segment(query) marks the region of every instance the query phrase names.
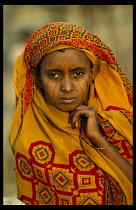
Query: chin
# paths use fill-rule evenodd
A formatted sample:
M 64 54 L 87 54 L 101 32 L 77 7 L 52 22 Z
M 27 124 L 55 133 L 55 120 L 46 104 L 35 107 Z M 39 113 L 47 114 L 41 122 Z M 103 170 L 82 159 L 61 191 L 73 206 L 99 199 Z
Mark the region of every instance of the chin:
M 59 111 L 65 112 L 69 112 L 75 110 L 77 106 L 67 106 L 67 108 L 64 104 L 64 106 L 56 107 Z
M 57 110 L 64 112 L 70 112 L 74 110 L 75 109 L 70 108 L 72 109 L 68 108 L 70 109 L 60 109 L 60 108 Z
M 70 104 L 68 105 L 64 104 L 56 107 L 59 111 L 66 112 L 70 112 L 75 110 L 79 105 L 83 105 L 85 103 L 81 103 L 77 104 Z

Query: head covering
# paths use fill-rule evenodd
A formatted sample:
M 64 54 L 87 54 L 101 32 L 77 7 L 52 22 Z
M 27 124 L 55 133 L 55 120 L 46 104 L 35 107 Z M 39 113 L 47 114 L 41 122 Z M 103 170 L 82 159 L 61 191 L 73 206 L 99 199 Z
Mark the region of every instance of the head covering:
M 17 105 L 12 124 L 10 134 L 10 141 L 13 152 L 16 158 L 18 193 L 18 198 L 21 198 L 22 192 L 28 191 L 28 197 L 33 197 L 32 191 L 30 188 L 36 191 L 30 184 L 34 178 L 35 171 L 40 169 L 42 162 L 39 161 L 36 151 L 38 151 L 39 145 L 50 148 L 49 157 L 44 162 L 44 166 L 49 167 L 53 158 L 56 163 L 60 162 L 64 163 L 65 155 L 68 151 L 71 155 L 73 151 L 78 149 L 79 145 L 89 158 L 92 161 L 103 171 L 111 176 L 120 186 L 125 196 L 127 205 L 132 204 L 132 186 L 130 182 L 115 164 L 107 158 L 100 152 L 91 147 L 88 147 L 86 138 L 79 138 L 81 134 L 80 130 L 76 129 L 73 130 L 68 120 L 70 113 L 62 112 L 51 106 L 45 103 L 41 92 L 36 84 L 34 75 L 36 67 L 45 55 L 56 50 L 67 48 L 73 48 L 81 51 L 85 53 L 94 65 L 99 65 L 100 71 L 90 89 L 88 104 L 89 107 L 96 107 L 98 112 L 98 121 L 106 136 L 111 143 L 114 139 L 114 143 L 119 141 L 124 142 L 128 141 L 128 145 L 132 145 L 132 85 L 120 67 L 111 49 L 107 46 L 96 36 L 89 32 L 84 28 L 69 23 L 61 22 L 54 22 L 46 25 L 36 31 L 32 36 L 28 42 L 23 53 L 17 58 L 14 69 L 14 87 L 16 94 L 16 99 Z M 37 157 L 38 165 L 33 170 L 34 161 Z M 131 162 L 133 157 L 129 157 L 129 150 L 128 157 L 124 156 Z M 119 151 L 123 156 L 122 145 Z M 27 169 L 21 167 L 22 161 Z M 26 184 L 24 191 L 21 187 Z M 50 142 L 52 146 L 48 146 Z M 22 197 L 24 201 L 26 198 Z

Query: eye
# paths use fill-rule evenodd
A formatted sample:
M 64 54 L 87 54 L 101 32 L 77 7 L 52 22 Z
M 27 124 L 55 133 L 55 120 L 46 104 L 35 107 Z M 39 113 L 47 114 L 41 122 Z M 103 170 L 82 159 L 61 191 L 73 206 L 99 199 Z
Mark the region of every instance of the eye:
M 75 72 L 74 75 L 76 76 L 80 76 L 84 74 L 84 72 L 78 71 L 79 72 Z
M 58 74 L 54 72 L 55 73 L 51 73 L 47 76 L 51 77 L 56 78 L 59 76 Z

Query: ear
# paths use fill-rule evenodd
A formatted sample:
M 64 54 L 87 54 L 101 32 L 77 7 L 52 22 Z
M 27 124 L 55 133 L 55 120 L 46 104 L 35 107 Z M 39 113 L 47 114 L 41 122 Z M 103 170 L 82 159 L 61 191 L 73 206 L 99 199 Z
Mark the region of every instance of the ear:
M 93 81 L 94 83 L 94 80 L 99 72 L 100 70 L 99 66 L 98 65 L 94 65 L 93 68 L 90 69 L 90 86 Z

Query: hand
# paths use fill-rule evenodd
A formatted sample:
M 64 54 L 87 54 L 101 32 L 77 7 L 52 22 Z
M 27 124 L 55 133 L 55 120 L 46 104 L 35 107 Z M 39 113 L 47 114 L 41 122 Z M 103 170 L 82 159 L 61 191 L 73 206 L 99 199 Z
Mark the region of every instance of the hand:
M 74 128 L 78 128 L 82 125 L 83 128 L 86 133 L 87 136 L 94 145 L 99 148 L 102 147 L 108 146 L 109 144 L 109 143 L 106 138 L 102 135 L 102 133 L 98 124 L 97 117 L 97 112 L 96 108 L 92 107 L 88 107 L 84 105 L 80 105 L 71 113 L 72 123 L 72 127 Z M 100 151 L 117 166 L 124 174 L 128 179 L 131 182 L 133 182 L 133 168 L 131 164 L 112 146 L 108 148 L 110 149 L 105 149 Z
M 79 105 L 74 111 L 73 110 L 71 114 L 72 122 L 72 127 L 75 128 L 80 128 L 81 124 L 83 128 L 84 129 L 87 136 L 93 143 L 102 137 L 103 137 L 102 133 L 98 124 L 97 117 L 97 111 L 95 107 L 88 107 L 84 105 Z

